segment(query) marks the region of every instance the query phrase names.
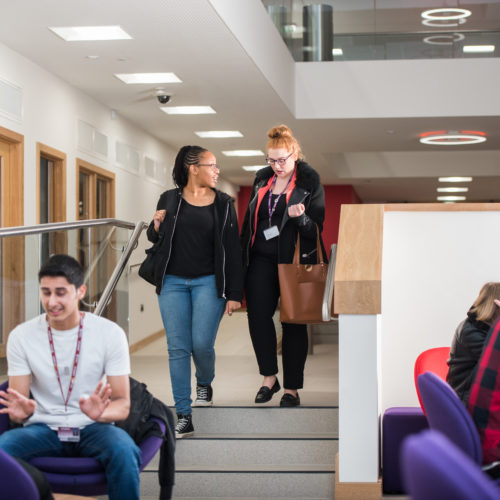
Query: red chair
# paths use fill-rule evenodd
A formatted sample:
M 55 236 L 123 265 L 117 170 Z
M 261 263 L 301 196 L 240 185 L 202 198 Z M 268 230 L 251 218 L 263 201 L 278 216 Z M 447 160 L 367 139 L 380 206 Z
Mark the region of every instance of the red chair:
M 420 405 L 425 414 L 425 411 L 417 381 L 419 375 L 429 371 L 433 373 L 445 381 L 448 373 L 449 368 L 446 361 L 449 359 L 450 347 L 435 347 L 422 352 L 416 359 L 414 367 L 414 381 Z

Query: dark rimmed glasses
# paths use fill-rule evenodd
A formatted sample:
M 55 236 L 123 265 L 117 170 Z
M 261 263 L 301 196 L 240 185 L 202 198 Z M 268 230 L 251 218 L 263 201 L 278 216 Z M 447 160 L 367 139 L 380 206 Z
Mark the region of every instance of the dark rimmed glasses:
M 280 165 L 278 166 L 283 166 L 290 157 L 292 156 L 293 152 L 292 152 L 285 158 L 272 159 L 268 157 L 266 157 L 266 161 L 268 165 L 272 166 L 276 164 Z
M 219 170 L 220 172 L 220 166 L 214 163 L 210 163 L 212 164 L 197 164 L 197 166 L 205 166 L 209 167 L 213 170 Z

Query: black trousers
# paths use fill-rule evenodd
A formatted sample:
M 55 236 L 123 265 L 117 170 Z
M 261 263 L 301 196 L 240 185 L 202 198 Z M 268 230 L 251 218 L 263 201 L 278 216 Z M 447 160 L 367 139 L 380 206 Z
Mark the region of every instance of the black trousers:
M 252 342 L 261 375 L 270 376 L 278 373 L 276 328 L 272 319 L 280 296 L 277 259 L 258 254 L 252 254 L 245 282 L 245 291 L 249 328 Z M 283 332 L 282 341 L 283 385 L 286 389 L 299 389 L 303 387 L 304 370 L 308 349 L 307 325 L 282 323 Z

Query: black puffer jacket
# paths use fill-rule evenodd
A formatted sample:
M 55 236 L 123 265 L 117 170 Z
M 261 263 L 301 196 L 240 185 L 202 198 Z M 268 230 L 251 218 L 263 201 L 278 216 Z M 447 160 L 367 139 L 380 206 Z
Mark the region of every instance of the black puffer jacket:
M 297 165 L 297 170 L 295 186 L 286 205 L 288 206 L 303 202 L 306 211 L 300 217 L 290 218 L 286 210 L 280 227 L 279 244 L 279 263 L 292 263 L 298 232 L 300 236 L 301 263 L 312 264 L 317 262 L 316 249 L 316 224 L 321 234 L 325 215 L 325 203 L 324 190 L 320 182 L 320 178 L 316 171 L 305 162 L 299 161 Z M 243 253 L 243 262 L 245 269 L 249 266 L 250 248 L 254 230 L 254 218 L 257 202 L 257 194 L 260 188 L 265 186 L 274 174 L 272 167 L 267 167 L 258 171 L 253 185 L 250 200 L 242 226 L 240 239 Z M 326 262 L 326 254 L 320 237 L 322 250 Z
M 447 377 L 447 381 L 455 391 L 464 404 L 467 405 L 468 400 L 473 379 L 490 326 L 490 325 L 482 321 L 478 321 L 475 314 L 468 312 L 468 318 L 461 323 L 456 329 L 450 352 L 450 357 L 447 362 L 449 367 L 449 371 Z
M 230 300 L 241 302 L 243 294 L 243 276 L 241 264 L 241 252 L 239 244 L 237 219 L 232 198 L 228 194 L 214 189 L 216 195 L 214 203 L 215 208 L 214 212 L 215 250 L 214 248 L 216 286 L 220 297 Z M 154 224 L 152 220 L 147 231 L 147 236 L 149 240 L 155 243 L 161 238 L 162 242 L 158 252 L 160 256 L 155 268 L 156 293 L 160 294 L 164 275 L 169 261 L 174 233 L 176 229 L 177 218 L 182 202 L 182 189 L 170 189 L 161 195 L 157 205 L 157 210 L 166 209 L 166 215 L 158 233 L 154 230 Z

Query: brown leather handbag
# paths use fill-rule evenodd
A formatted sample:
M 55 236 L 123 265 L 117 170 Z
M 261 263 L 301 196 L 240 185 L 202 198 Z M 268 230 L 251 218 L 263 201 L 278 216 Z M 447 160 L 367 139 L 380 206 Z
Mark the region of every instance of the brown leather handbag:
M 322 303 L 327 273 L 328 265 L 324 260 L 320 242 L 319 231 L 317 227 L 317 264 L 300 264 L 300 238 L 298 235 L 292 264 L 278 263 L 278 269 L 280 289 L 280 322 L 300 324 L 322 323 Z

